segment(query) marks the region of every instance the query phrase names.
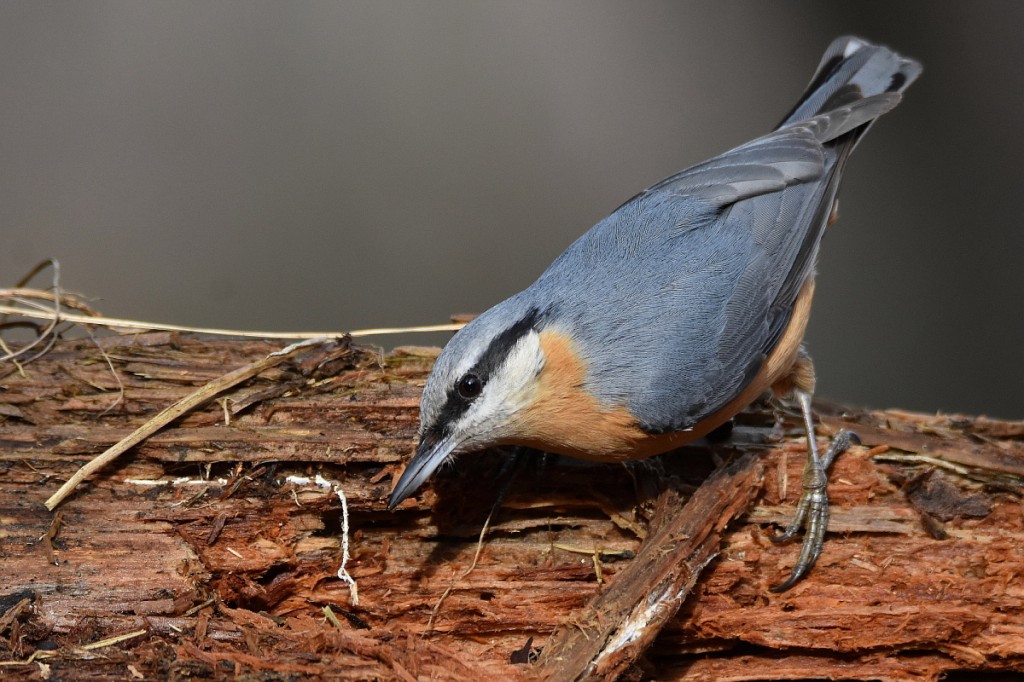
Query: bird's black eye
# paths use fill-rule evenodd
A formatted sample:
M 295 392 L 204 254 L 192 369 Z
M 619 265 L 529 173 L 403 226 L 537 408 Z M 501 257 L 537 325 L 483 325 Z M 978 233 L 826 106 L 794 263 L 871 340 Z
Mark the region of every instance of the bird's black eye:
M 479 396 L 483 388 L 483 382 L 479 376 L 472 373 L 468 373 L 459 380 L 456 385 L 456 389 L 460 397 L 467 400 L 472 400 Z

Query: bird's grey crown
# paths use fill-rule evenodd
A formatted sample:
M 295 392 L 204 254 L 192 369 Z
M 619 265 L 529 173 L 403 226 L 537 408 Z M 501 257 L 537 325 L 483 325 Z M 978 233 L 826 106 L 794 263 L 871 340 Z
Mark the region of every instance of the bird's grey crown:
M 524 303 L 524 296 L 520 294 L 492 308 L 469 323 L 452 338 L 441 353 L 428 380 L 421 401 L 421 434 L 430 429 L 443 429 L 451 425 L 468 409 L 470 401 L 461 397 L 455 389 L 456 383 L 469 372 L 476 374 L 485 384 L 521 337 L 539 325 L 543 316 L 538 308 Z

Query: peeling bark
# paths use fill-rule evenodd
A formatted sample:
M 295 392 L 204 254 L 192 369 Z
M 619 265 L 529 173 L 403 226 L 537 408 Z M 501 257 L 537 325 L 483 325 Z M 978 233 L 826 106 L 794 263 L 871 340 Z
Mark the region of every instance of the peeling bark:
M 321 676 L 332 679 L 513 679 L 595 677 L 679 679 L 936 679 L 948 671 L 1024 670 L 1024 527 L 1019 490 L 1024 470 L 1024 424 L 983 419 L 824 409 L 822 434 L 852 427 L 865 441 L 838 459 L 830 483 L 833 513 L 824 553 L 809 577 L 784 594 L 769 593 L 797 556 L 798 546 L 775 546 L 766 537 L 793 513 L 805 451 L 796 418 L 774 429 L 774 415 L 760 407 L 743 416 L 730 441 L 709 448 L 690 448 L 629 466 L 597 465 L 535 455 L 516 478 L 491 524 L 474 570 L 478 534 L 503 483 L 495 477 L 508 453 L 496 451 L 467 456 L 392 514 L 385 511 L 385 497 L 415 443 L 418 397 L 435 353 L 417 349 L 381 357 L 347 346 L 309 353 L 272 369 L 179 419 L 85 482 L 53 515 L 42 504 L 77 468 L 168 405 L 222 374 L 279 349 L 273 344 L 156 333 L 100 339 L 125 388 L 117 407 L 118 384 L 91 340 L 62 341 L 21 373 L 11 364 L 0 367 L 0 676 L 37 680 L 42 673 L 79 679 L 214 678 L 249 672 L 267 679 Z M 680 597 L 676 615 L 645 621 L 635 645 L 591 665 L 637 603 L 666 584 Z M 350 509 L 351 574 L 359 584 L 359 605 L 336 574 L 341 558 L 341 511 L 335 492 L 314 482 L 317 475 L 342 487 Z M 733 464 L 701 488 L 717 457 Z M 132 638 L 92 649 L 83 647 L 142 630 Z

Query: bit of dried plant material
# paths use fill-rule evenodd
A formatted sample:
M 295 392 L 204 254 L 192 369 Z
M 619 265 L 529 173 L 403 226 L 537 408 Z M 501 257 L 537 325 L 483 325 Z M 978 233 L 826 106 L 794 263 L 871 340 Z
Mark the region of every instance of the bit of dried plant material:
M 107 647 L 142 636 L 149 631 L 143 629 L 108 638 L 79 647 L 83 650 L 88 651 Z
M 129 449 L 138 444 L 172 422 L 221 393 L 279 364 L 312 345 L 327 343 L 331 339 L 314 339 L 294 344 L 222 376 L 210 382 L 199 389 L 166 408 L 126 437 L 79 469 L 59 490 L 46 500 L 45 505 L 51 511 L 65 499 L 85 478 L 107 465 Z
M 55 259 L 47 259 L 38 264 L 24 277 L 18 283 L 15 288 L 17 290 L 30 281 L 38 274 L 47 268 L 51 269 L 53 274 L 52 286 L 53 292 L 50 298 L 53 304 L 53 311 L 43 311 L 49 313 L 47 326 L 29 343 L 15 351 L 9 351 L 0 357 L 0 362 L 20 358 L 22 362 L 30 362 L 44 353 L 48 350 L 56 338 L 54 331 L 61 321 L 60 265 Z M 44 342 L 46 342 L 42 350 L 27 359 L 23 358 L 28 352 Z M 30 308 L 42 309 L 30 301 L 26 301 L 15 295 L 14 300 L 22 303 Z
M 582 465 L 551 456 L 544 466 L 526 466 L 488 525 L 481 552 L 480 529 L 504 480 L 505 452 L 467 455 L 394 514 L 384 511 L 390 482 L 415 445 L 419 393 L 435 354 L 376 356 L 355 349 L 326 362 L 304 355 L 222 395 L 232 399 L 230 426 L 216 403 L 198 407 L 136 446 L 123 464 L 97 477 L 68 506 L 56 541 L 61 565 L 52 565 L 43 539 L 53 519 L 30 500 L 151 417 L 233 367 L 245 365 L 276 350 L 272 342 L 208 339 L 161 332 L 99 338 L 126 392 L 119 413 L 101 416 L 117 386 L 94 343 L 85 337 L 60 340 L 21 376 L 11 364 L 0 367 L 0 547 L 5 579 L 0 595 L 0 650 L 5 680 L 39 679 L 41 662 L 53 679 L 126 679 L 131 665 L 149 680 L 293 675 L 339 679 L 535 679 L 537 651 L 555 652 L 553 634 L 565 627 L 584 628 L 595 643 L 601 639 L 594 623 L 627 624 L 622 610 L 585 611 L 593 596 L 631 583 L 645 537 L 655 538 L 671 506 L 656 507 L 659 485 L 691 494 L 713 468 L 706 448 L 686 448 L 638 467 Z M 771 412 L 755 407 L 719 453 L 753 454 L 764 467 L 764 482 L 749 485 L 752 508 L 720 532 L 715 512 L 673 540 L 718 535 L 718 558 L 705 567 L 676 615 L 661 624 L 646 619 L 652 639 L 619 650 L 642 658 L 624 673 L 627 679 L 841 679 L 936 680 L 957 670 L 979 673 L 1024 669 L 1024 614 L 1021 493 L 1012 483 L 1023 445 L 1016 422 L 848 410 L 843 418 L 825 416 L 826 425 L 860 431 L 871 448 L 854 447 L 836 462 L 829 491 L 834 511 L 823 555 L 807 579 L 781 596 L 767 591 L 794 559 L 792 548 L 769 544 L 766 525 L 791 517 L 793 501 L 780 499 L 779 477 L 798 480 L 802 459 L 784 454 L 804 447 L 793 417 L 773 432 Z M 905 485 L 935 462 L 954 463 L 936 475 L 958 490 L 924 499 L 954 501 L 942 542 L 931 538 Z M 359 584 L 359 606 L 337 576 L 344 516 L 334 495 L 281 484 L 290 476 L 316 477 L 345 482 L 351 545 L 346 569 Z M 144 627 L 148 634 L 89 652 L 79 645 Z M 474 568 L 450 590 L 424 638 L 437 597 L 477 558 Z M 885 446 L 890 454 L 930 457 L 930 462 L 875 460 Z M 658 571 L 639 571 L 654 594 Z M 590 660 L 567 677 L 589 674 Z M 341 627 L 325 619 L 327 605 Z
M 45 320 L 54 325 L 61 321 L 106 327 L 119 331 L 143 332 L 162 331 L 188 333 L 239 338 L 293 340 L 306 340 L 337 337 L 346 335 L 355 338 L 413 333 L 455 332 L 465 325 L 460 323 L 431 325 L 385 327 L 332 332 L 313 331 L 297 332 L 282 332 L 263 330 L 240 330 L 198 327 L 150 322 L 94 315 L 75 314 L 66 312 L 58 313 L 33 306 L 11 305 L 0 305 L 0 315 L 15 315 L 26 318 Z M 0 289 L 0 298 L 7 290 Z

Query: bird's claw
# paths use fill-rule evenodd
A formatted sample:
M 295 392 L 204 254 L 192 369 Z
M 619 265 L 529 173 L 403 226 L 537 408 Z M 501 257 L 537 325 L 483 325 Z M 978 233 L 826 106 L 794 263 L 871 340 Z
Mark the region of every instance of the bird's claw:
M 769 538 L 774 542 L 783 542 L 793 539 L 801 529 L 806 530 L 801 551 L 788 579 L 771 589 L 772 592 L 781 592 L 790 588 L 804 576 L 816 562 L 822 549 L 830 515 L 827 489 L 828 471 L 835 458 L 860 440 L 853 431 L 841 431 L 833 439 L 824 456 L 819 456 L 814 439 L 813 425 L 811 421 L 809 396 L 801 395 L 800 400 L 808 432 L 808 458 L 803 475 L 803 493 L 800 499 L 793 519 L 783 532 Z
M 803 577 L 814 564 L 820 555 L 829 518 L 829 503 L 825 484 L 815 488 L 805 488 L 793 520 L 781 535 L 769 537 L 773 542 L 782 542 L 793 538 L 801 527 L 806 529 L 800 553 L 788 579 L 782 583 L 771 588 L 771 592 L 781 592 L 788 589 Z

